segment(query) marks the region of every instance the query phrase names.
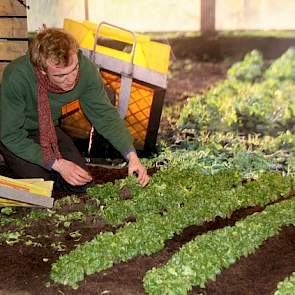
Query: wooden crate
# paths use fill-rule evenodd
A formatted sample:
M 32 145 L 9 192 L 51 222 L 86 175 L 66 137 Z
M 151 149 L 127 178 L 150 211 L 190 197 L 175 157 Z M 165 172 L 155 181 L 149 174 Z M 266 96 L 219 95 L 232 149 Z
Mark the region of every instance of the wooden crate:
M 27 14 L 26 7 L 16 0 L 0 0 L 0 82 L 1 84 L 3 72 L 8 63 L 13 60 L 25 54 L 28 48 L 27 18 Z

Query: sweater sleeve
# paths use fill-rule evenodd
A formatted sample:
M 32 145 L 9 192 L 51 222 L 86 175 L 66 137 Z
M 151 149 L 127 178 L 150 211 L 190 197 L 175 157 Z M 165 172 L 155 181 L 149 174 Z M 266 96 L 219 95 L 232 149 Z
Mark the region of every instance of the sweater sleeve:
M 12 75 L 12 73 L 4 73 L 1 89 L 0 112 L 0 137 L 1 141 L 5 147 L 17 156 L 30 162 L 42 166 L 41 153 L 40 145 L 34 142 L 32 139 L 28 138 L 28 133 L 24 127 L 26 116 L 25 114 L 26 110 L 25 96 L 26 90 L 26 83 L 25 79 L 20 79 L 18 74 Z
M 94 126 L 98 133 L 104 136 L 125 158 L 129 151 L 134 150 L 133 145 L 133 140 L 123 120 L 121 119 L 117 110 L 111 103 L 105 91 L 102 80 L 97 70 L 94 65 L 90 64 L 88 70 L 89 71 L 88 75 L 89 79 L 87 87 L 80 98 L 80 103 L 83 110 L 88 118 Z

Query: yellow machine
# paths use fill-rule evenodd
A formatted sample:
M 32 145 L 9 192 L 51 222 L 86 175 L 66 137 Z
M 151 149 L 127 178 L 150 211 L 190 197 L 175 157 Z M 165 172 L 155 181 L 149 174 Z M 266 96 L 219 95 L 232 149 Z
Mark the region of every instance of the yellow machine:
M 118 109 L 120 116 L 124 119 L 129 130 L 134 139 L 134 143 L 137 150 L 148 152 L 155 148 L 160 119 L 165 92 L 167 85 L 167 76 L 170 52 L 170 46 L 159 42 L 152 41 L 149 36 L 138 34 L 116 26 L 103 22 L 98 25 L 85 21 L 81 23 L 70 19 L 64 19 L 64 30 L 74 36 L 77 40 L 84 55 L 88 56 L 96 65 L 102 76 L 104 83 L 114 91 L 116 95 L 114 103 Z M 62 125 L 69 133 L 78 138 L 84 138 L 91 137 L 93 130 L 90 123 L 84 115 L 77 101 L 65 106 L 62 112 L 63 114 Z

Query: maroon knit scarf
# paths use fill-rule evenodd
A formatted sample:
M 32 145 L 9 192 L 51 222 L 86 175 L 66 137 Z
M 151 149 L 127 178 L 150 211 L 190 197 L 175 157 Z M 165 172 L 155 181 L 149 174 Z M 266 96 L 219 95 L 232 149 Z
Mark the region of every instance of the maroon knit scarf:
M 52 115 L 49 102 L 48 92 L 59 93 L 63 93 L 67 92 L 62 89 L 54 84 L 48 79 L 47 75 L 42 74 L 41 70 L 35 69 L 37 80 L 37 90 L 38 110 L 39 132 L 40 139 L 41 153 L 42 159 L 45 166 L 48 167 L 53 164 L 54 160 L 62 158 L 59 149 L 55 129 L 52 118 Z M 75 84 L 76 85 L 79 79 L 79 72 L 78 72 Z

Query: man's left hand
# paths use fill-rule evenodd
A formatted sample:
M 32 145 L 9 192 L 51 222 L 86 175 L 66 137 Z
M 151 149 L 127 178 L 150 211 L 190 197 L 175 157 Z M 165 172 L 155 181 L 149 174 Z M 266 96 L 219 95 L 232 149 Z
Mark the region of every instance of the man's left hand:
M 129 162 L 128 165 L 128 175 L 132 175 L 135 172 L 137 175 L 137 179 L 141 186 L 143 186 L 143 187 L 147 185 L 149 181 L 149 176 L 148 176 L 146 168 L 143 166 L 138 157 L 136 153 L 137 152 L 132 151 L 128 153 L 127 158 Z

